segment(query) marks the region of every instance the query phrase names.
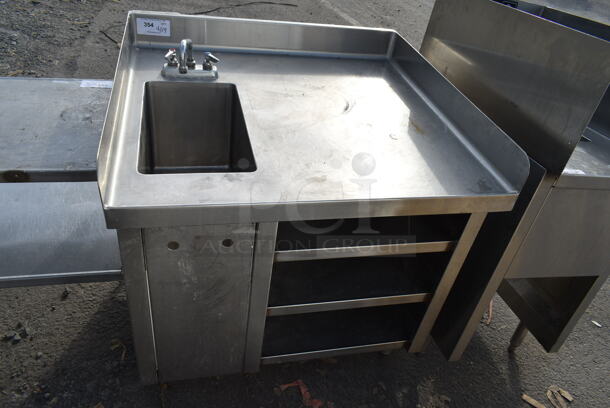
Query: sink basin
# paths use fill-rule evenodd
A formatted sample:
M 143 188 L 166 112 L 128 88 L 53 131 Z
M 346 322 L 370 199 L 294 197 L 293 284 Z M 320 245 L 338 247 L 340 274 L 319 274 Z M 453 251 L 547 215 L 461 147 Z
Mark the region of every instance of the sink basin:
M 142 173 L 150 174 L 169 173 L 243 172 L 257 170 L 236 86 L 228 83 L 206 83 L 149 81 L 145 85 L 138 170 Z

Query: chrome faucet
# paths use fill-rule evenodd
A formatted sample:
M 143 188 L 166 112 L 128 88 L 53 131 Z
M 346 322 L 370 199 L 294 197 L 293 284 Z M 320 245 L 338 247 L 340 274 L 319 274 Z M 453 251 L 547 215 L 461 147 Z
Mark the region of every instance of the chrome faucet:
M 192 52 L 192 39 L 183 39 L 180 43 L 179 51 L 178 64 L 179 73 L 183 74 L 187 73 L 189 69 L 195 69 L 196 65 Z
M 169 49 L 165 56 L 167 63 L 163 64 L 162 75 L 166 77 L 175 78 L 179 77 L 183 78 L 216 79 L 218 75 L 215 64 L 221 61 L 210 52 L 204 52 L 204 58 L 201 65 L 197 65 L 193 55 L 192 39 L 182 39 L 180 43 L 178 53 L 173 49 Z

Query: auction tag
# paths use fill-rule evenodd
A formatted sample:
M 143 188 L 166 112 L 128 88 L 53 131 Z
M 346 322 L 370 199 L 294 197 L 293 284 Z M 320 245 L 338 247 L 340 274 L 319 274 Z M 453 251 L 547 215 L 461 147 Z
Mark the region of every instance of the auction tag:
M 171 31 L 170 20 L 166 20 L 147 18 L 137 18 L 137 34 L 142 35 L 165 36 L 169 37 L 171 35 Z

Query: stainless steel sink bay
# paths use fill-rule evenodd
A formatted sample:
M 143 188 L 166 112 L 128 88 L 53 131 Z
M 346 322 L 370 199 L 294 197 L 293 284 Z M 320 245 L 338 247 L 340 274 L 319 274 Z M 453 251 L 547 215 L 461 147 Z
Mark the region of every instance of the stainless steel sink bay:
M 259 370 L 260 365 L 306 358 L 408 347 L 411 352 L 421 351 L 461 266 L 488 212 L 510 211 L 529 172 L 529 161 L 524 152 L 394 31 L 387 30 L 132 11 L 129 15 L 98 155 L 98 181 L 108 227 L 117 228 L 141 380 L 150 383 Z M 437 290 L 416 290 L 369 298 L 370 291 L 343 297 L 329 278 L 324 278 L 332 293 L 322 300 L 310 296 L 270 306 L 272 284 L 290 293 L 279 279 L 292 279 L 285 271 L 300 262 L 319 262 L 303 269 L 327 266 L 330 274 L 339 266 L 363 265 L 357 260 L 332 262 L 337 259 L 387 256 L 390 244 L 335 247 L 276 252 L 279 222 L 352 219 L 375 225 L 376 217 L 406 217 L 401 225 L 412 225 L 411 216 L 437 217 L 444 215 L 468 216 L 456 239 L 443 236 L 440 241 L 424 242 L 422 236 L 399 247 L 402 254 L 429 253 L 446 261 L 435 268 Z M 294 348 L 295 338 L 315 338 L 318 332 L 327 332 L 326 338 Z M 361 336 L 363 319 L 384 323 Z M 144 23 L 164 28 L 162 33 L 143 30 Z M 312 274 L 301 286 L 310 291 Z M 195 61 L 202 51 L 205 57 L 200 67 Z M 419 272 L 430 275 L 423 262 Z M 402 262 L 396 261 L 396 272 L 402 271 Z M 398 233 L 410 235 L 411 226 Z M 180 53 L 171 51 L 180 43 Z
M 145 85 L 138 170 L 142 173 L 150 174 L 167 173 L 241 172 L 255 171 L 256 167 L 236 86 L 228 83 L 203 83 L 181 82 L 149 81 Z
M 115 228 L 242 223 L 329 218 L 462 213 L 511 210 L 530 166 L 524 153 L 403 39 L 391 30 L 341 27 L 134 11 L 130 12 L 98 155 L 98 182 L 108 225 Z M 184 42 L 186 72 L 169 78 L 161 73 L 164 64 L 176 63 L 166 53 Z M 161 20 L 173 27 L 165 38 L 138 31 L 138 21 Z M 203 52 L 218 75 L 195 79 L 196 68 L 188 68 Z M 373 165 L 362 169 L 361 160 Z M 187 54 L 191 43 L 192 59 Z

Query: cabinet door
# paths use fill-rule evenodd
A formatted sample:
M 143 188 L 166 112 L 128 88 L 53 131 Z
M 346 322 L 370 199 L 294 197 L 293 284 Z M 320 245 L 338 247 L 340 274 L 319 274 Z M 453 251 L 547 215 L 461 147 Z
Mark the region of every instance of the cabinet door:
M 251 279 L 254 232 L 254 224 L 228 224 L 186 227 L 152 228 L 144 230 L 144 241 L 146 264 L 148 275 L 158 371 L 160 382 L 198 377 L 242 372 L 243 368 Z

